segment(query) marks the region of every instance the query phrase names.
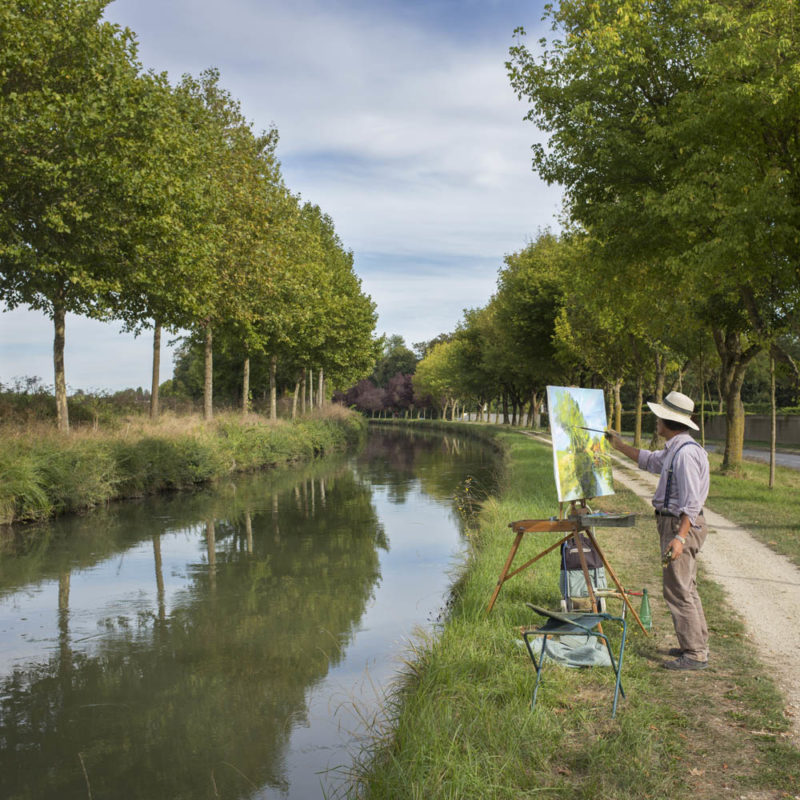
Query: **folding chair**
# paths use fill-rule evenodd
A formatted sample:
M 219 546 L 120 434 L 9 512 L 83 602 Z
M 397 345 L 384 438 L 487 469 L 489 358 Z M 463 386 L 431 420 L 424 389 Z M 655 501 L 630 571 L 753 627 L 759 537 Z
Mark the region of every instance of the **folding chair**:
M 615 617 L 608 613 L 596 612 L 557 612 L 547 610 L 526 602 L 529 608 L 547 619 L 544 625 L 523 631 L 523 638 L 536 671 L 536 681 L 532 698 L 531 709 L 535 707 L 544 664 L 547 639 L 551 636 L 585 636 L 595 637 L 605 643 L 616 678 L 611 718 L 615 718 L 619 694 L 625 697 L 625 693 L 621 683 L 621 674 L 627 630 L 627 625 L 624 617 Z M 621 624 L 622 634 L 619 650 L 619 657 L 616 661 L 609 641 L 600 626 L 605 622 L 615 622 Z M 530 640 L 536 636 L 542 636 L 542 643 L 538 663 Z

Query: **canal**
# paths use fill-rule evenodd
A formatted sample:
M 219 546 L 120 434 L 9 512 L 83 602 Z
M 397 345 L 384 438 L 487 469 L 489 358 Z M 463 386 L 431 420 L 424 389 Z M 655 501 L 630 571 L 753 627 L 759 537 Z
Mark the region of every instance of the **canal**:
M 417 627 L 431 628 L 440 617 L 454 568 L 465 548 L 464 519 L 454 499 L 469 482 L 471 495 L 493 492 L 497 471 L 496 455 L 485 445 L 452 435 L 374 429 L 360 452 L 293 469 L 242 476 L 208 490 L 131 501 L 6 536 L 0 550 L 0 796 L 6 800 L 45 799 L 322 798 L 341 789 L 353 758 L 370 735 L 365 722 L 380 719 L 382 698 Z

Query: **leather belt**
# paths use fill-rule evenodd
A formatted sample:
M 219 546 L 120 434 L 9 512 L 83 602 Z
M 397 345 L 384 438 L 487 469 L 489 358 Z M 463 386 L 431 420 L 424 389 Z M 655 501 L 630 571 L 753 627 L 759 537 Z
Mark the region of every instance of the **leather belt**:
M 665 509 L 654 509 L 655 516 L 678 517 L 679 515 Z M 697 517 L 703 516 L 703 509 L 698 513 Z

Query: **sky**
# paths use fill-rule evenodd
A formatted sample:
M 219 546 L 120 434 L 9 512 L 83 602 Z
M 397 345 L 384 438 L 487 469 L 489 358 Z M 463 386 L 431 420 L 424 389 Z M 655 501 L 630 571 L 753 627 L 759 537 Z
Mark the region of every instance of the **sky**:
M 280 136 L 278 154 L 287 186 L 330 215 L 346 248 L 353 251 L 355 269 L 378 308 L 377 334 L 401 335 L 409 346 L 454 329 L 466 308 L 483 306 L 490 300 L 504 255 L 519 250 L 544 227 L 558 228 L 560 191 L 543 183 L 531 170 L 531 145 L 543 137 L 524 117 L 527 108 L 511 90 L 505 68 L 515 27 L 524 26 L 531 49 L 544 32 L 541 0 L 294 0 L 114 0 L 105 17 L 136 32 L 140 59 L 146 68 L 167 72 L 173 81 L 212 66 L 220 69 L 222 86 L 241 102 L 244 113 L 257 131 L 276 125 Z M 69 315 L 67 319 L 66 373 L 69 390 L 110 390 L 149 385 L 152 347 L 148 333 L 135 338 L 117 327 Z M 52 323 L 44 315 L 22 309 L 0 313 L 0 383 L 8 384 L 18 377 L 37 376 L 52 384 Z M 162 354 L 162 381 L 171 375 L 172 355 L 168 345 Z

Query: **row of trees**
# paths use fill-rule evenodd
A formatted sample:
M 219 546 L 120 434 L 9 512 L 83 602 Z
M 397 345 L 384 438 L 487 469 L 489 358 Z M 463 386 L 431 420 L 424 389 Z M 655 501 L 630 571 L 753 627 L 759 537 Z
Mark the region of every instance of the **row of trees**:
M 621 430 L 623 406 L 632 410 L 636 446 L 641 445 L 643 400 L 647 394 L 660 402 L 665 392 L 678 388 L 696 398 L 698 412 L 726 412 L 726 364 L 715 357 L 713 331 L 699 327 L 687 331 L 683 347 L 678 337 L 669 345 L 662 339 L 650 337 L 643 318 L 636 328 L 634 317 L 603 306 L 585 279 L 588 240 L 584 233 L 555 234 L 543 232 L 522 250 L 507 257 L 498 277 L 497 290 L 485 307 L 467 310 L 455 331 L 433 347 L 417 365 L 413 378 L 414 396 L 420 404 L 426 396 L 444 417 L 453 408 L 496 410 L 506 423 L 521 424 L 526 417 L 532 427 L 540 427 L 547 385 L 582 385 L 607 389 L 611 423 Z M 784 349 L 787 358 L 777 364 L 769 358 L 770 348 L 753 357 L 749 381 L 742 384 L 750 401 L 762 401 L 778 388 L 778 400 L 785 405 L 798 405 L 800 388 L 793 362 L 800 357 L 800 335 L 789 330 L 772 345 Z M 741 462 L 741 448 L 738 462 L 728 449 L 728 467 Z M 740 388 L 737 406 L 743 411 Z
M 644 386 L 648 369 L 654 370 L 654 394 L 659 400 L 671 365 L 683 371 L 693 364 L 701 377 L 715 354 L 723 388 L 727 427 L 724 468 L 736 468 L 741 460 L 744 425 L 741 391 L 747 368 L 763 350 L 798 371 L 790 348 L 797 341 L 800 292 L 800 102 L 793 82 L 800 59 L 800 24 L 790 0 L 628 0 L 624 2 L 565 0 L 547 11 L 553 34 L 536 53 L 525 46 L 521 29 L 507 66 L 513 88 L 530 103 L 528 118 L 549 135 L 547 143 L 534 146 L 534 168 L 544 179 L 564 186 L 569 225 L 566 261 L 575 266 L 558 320 L 559 336 L 570 354 L 617 387 L 627 375 Z
M 135 35 L 101 19 L 108 0 L 11 0 L 0 8 L 0 125 L 5 133 L 0 141 L 0 297 L 9 309 L 22 304 L 44 312 L 54 321 L 55 388 L 59 429 L 69 429 L 64 366 L 65 313 L 122 321 L 129 331 L 154 330 L 152 414 L 157 415 L 161 329 L 186 330 L 204 346 L 204 415 L 212 417 L 214 345 L 240 362 L 242 407 L 248 409 L 250 358 L 267 360 L 272 414 L 275 410 L 275 374 L 279 360 L 299 379 L 311 367 L 345 385 L 369 373 L 376 359 L 375 308 L 354 272 L 352 254 L 344 248 L 328 216 L 287 189 L 276 156 L 277 130 L 255 133 L 234 98 L 221 87 L 215 69 L 171 85 L 165 75 L 145 71 L 137 59 Z
M 440 394 L 485 399 L 501 392 L 515 404 L 529 397 L 537 409 L 547 382 L 580 382 L 611 387 L 612 407 L 620 410 L 623 387 L 632 387 L 638 419 L 645 391 L 660 401 L 666 388 L 690 385 L 699 400 L 712 374 L 717 377 L 727 422 L 724 468 L 740 465 L 744 430 L 742 390 L 748 368 L 766 353 L 772 374 L 786 370 L 785 383 L 797 385 L 800 283 L 800 101 L 792 81 L 800 63 L 800 23 L 789 0 L 564 0 L 546 11 L 553 33 L 535 52 L 526 47 L 521 28 L 507 65 L 513 89 L 530 104 L 527 117 L 550 137 L 534 147 L 533 167 L 546 181 L 565 187 L 565 234 L 542 233 L 523 250 L 507 258 L 499 276 L 497 293 L 485 308 L 468 311 L 452 342 L 435 349 L 417 368 L 417 377 L 429 369 L 442 384 Z

